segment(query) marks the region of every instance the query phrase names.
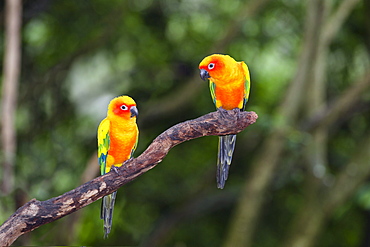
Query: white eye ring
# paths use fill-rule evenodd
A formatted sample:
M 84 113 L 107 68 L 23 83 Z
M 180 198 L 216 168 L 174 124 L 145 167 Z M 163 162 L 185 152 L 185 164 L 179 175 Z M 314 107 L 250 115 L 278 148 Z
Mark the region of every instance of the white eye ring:
M 128 107 L 126 105 L 122 105 L 121 104 L 120 109 L 126 111 L 124 110 L 128 110 Z
M 215 67 L 215 64 L 214 63 L 210 63 L 208 66 L 208 69 L 211 70 Z

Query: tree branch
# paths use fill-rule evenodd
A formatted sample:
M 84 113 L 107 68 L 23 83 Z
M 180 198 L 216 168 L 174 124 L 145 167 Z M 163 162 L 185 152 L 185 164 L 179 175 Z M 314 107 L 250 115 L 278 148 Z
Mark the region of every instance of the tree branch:
M 199 217 L 203 217 L 216 211 L 231 205 L 235 201 L 237 197 L 236 191 L 225 190 L 220 193 L 207 194 L 203 193 L 197 196 L 190 199 L 183 205 L 177 208 L 170 212 L 161 220 L 153 227 L 153 231 L 138 245 L 144 247 L 150 247 L 165 246 L 167 243 L 169 235 L 176 230 L 177 226 L 185 222 L 193 219 Z
M 316 128 L 327 128 L 331 126 L 336 121 L 357 102 L 359 101 L 361 95 L 365 92 L 370 88 L 370 71 L 363 76 L 356 82 L 352 83 L 351 87 L 349 87 L 329 106 L 319 110 L 312 117 L 301 124 L 301 129 L 304 131 L 312 131 Z
M 335 208 L 336 208 L 340 205 L 358 189 L 370 175 L 370 168 L 369 164 L 370 156 L 370 133 L 368 130 L 367 132 L 359 143 L 358 147 L 345 167 L 340 171 L 336 177 L 335 184 L 331 187 L 327 187 L 324 192 L 326 196 L 324 198 L 320 203 L 323 205 L 323 209 L 326 215 L 331 214 Z
M 156 166 L 167 154 L 171 148 L 185 141 L 205 136 L 216 135 L 236 134 L 255 122 L 258 117 L 256 113 L 252 112 L 241 112 L 237 110 L 222 112 L 217 111 L 210 113 L 196 119 L 180 123 L 172 127 L 159 135 L 139 157 L 127 161 L 124 166 L 117 168 L 117 172 L 110 172 L 102 176 L 100 176 L 60 196 L 44 201 L 40 201 L 33 199 L 20 208 L 3 223 L 0 227 L 0 246 L 7 246 L 13 243 L 18 237 L 43 225 L 54 221 L 74 212 L 107 195 L 115 191 L 120 187 L 129 182 Z
M 13 169 L 15 161 L 16 145 L 15 114 L 18 94 L 17 90 L 20 71 L 21 57 L 21 47 L 20 43 L 21 37 L 21 32 L 22 2 L 19 0 L 7 0 L 5 6 L 6 10 L 5 29 L 5 37 L 4 60 L 3 72 L 4 76 L 2 88 L 2 102 L 1 134 L 2 154 L 3 158 L 2 162 L 3 170 L 3 179 L 1 187 L 3 193 L 7 194 L 11 192 L 13 188 Z
M 352 11 L 356 6 L 357 3 L 358 5 L 359 0 L 343 0 L 345 1 L 341 1 L 340 5 L 338 6 L 336 10 L 331 16 L 325 24 L 324 29 L 322 33 L 322 38 L 324 43 L 326 44 L 330 44 L 337 33 L 340 29 L 347 18 Z

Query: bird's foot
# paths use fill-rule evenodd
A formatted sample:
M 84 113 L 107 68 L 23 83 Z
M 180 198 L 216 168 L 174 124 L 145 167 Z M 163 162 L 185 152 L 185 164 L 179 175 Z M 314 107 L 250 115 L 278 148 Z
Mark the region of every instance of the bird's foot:
M 132 157 L 122 163 L 122 166 L 126 167 L 126 165 L 124 165 L 128 162 L 132 161 L 134 158 Z
M 119 169 L 119 168 L 113 165 L 111 168 L 112 172 L 113 171 L 120 176 L 122 176 L 122 173 Z
M 237 119 L 240 119 L 240 117 L 242 109 L 239 108 L 235 108 L 231 110 L 235 113 L 236 113 Z
M 222 118 L 226 119 L 227 117 L 230 113 L 230 112 L 234 112 L 232 113 L 236 114 L 237 118 L 240 118 L 240 112 L 243 111 L 239 108 L 235 108 L 229 111 L 221 107 L 220 107 L 217 109 L 220 114 Z
M 221 107 L 220 106 L 217 110 L 220 114 L 222 118 L 226 119 L 227 117 L 228 111 L 225 109 Z
M 128 169 L 129 170 L 125 164 L 130 161 L 134 159 L 132 158 L 129 159 L 123 162 L 121 167 L 112 166 L 112 168 L 111 169 L 116 173 L 121 176 L 122 176 L 128 173 Z

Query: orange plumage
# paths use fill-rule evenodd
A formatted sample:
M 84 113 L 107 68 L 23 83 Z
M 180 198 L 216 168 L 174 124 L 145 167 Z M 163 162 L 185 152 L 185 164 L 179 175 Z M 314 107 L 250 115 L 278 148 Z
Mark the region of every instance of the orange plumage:
M 250 79 L 248 67 L 244 62 L 237 62 L 231 57 L 227 55 L 215 54 L 203 59 L 199 65 L 199 69 L 206 75 L 204 79 L 209 78 L 211 93 L 217 109 L 221 107 L 228 111 L 236 108 L 242 109 L 244 107 L 249 95 Z
M 217 109 L 231 110 L 237 108 L 243 110 L 248 99 L 250 88 L 250 77 L 247 65 L 243 62 L 238 62 L 228 55 L 214 54 L 204 58 L 199 65 L 200 75 L 203 80 L 208 79 L 212 98 Z M 223 188 L 227 179 L 229 167 L 231 162 L 236 140 L 236 135 L 227 135 L 219 137 L 219 147 L 217 167 L 217 184 L 218 188 Z
M 138 116 L 138 112 L 135 101 L 128 96 L 121 96 L 113 99 L 110 103 L 108 107 L 107 117 L 100 123 L 98 130 L 98 159 L 100 166 L 102 175 L 110 171 L 113 165 L 118 167 L 122 165 L 123 162 L 131 158 L 137 144 L 139 131 L 136 122 L 136 117 Z M 113 193 L 103 198 L 101 217 L 104 221 L 105 238 L 108 235 L 111 229 L 114 204 L 117 191 Z

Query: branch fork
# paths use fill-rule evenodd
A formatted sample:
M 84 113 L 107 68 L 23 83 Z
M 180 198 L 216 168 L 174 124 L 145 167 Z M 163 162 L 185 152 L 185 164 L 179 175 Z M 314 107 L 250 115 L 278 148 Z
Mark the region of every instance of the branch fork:
M 185 141 L 205 136 L 216 135 L 220 135 L 237 134 L 256 121 L 258 117 L 255 112 L 249 112 L 232 110 L 222 112 L 218 111 L 209 113 L 198 118 L 177 124 L 165 131 L 157 137 L 141 155 L 136 158 L 126 161 L 123 166 L 119 167 L 114 171 L 98 177 L 64 194 L 45 201 L 31 200 L 21 207 L 0 226 L 0 246 L 9 246 L 20 236 L 37 228 L 43 225 L 54 221 L 78 210 L 117 190 L 122 186 L 138 177 L 154 167 L 163 160 L 171 148 Z

